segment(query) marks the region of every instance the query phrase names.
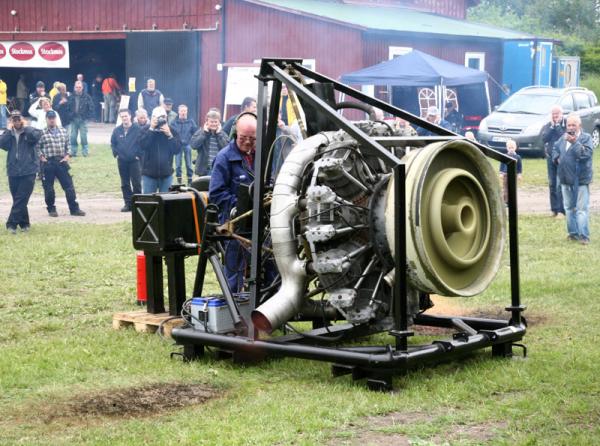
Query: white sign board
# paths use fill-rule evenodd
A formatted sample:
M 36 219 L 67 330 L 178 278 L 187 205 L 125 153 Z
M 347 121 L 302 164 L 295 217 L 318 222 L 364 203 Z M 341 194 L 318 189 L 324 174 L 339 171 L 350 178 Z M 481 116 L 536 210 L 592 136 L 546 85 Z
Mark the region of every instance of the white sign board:
M 0 41 L 0 67 L 35 68 L 69 68 L 69 46 L 68 41 Z
M 257 97 L 258 89 L 258 80 L 255 76 L 259 74 L 259 67 L 228 67 L 226 90 L 225 99 L 225 104 L 240 105 L 245 97 Z

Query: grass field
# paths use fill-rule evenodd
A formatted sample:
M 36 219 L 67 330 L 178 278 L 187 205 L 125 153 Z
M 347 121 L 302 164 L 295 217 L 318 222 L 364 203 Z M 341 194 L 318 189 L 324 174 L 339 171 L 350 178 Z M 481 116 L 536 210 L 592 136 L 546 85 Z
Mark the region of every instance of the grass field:
M 596 366 L 600 363 L 600 298 L 597 279 L 600 254 L 593 234 L 600 234 L 600 220 L 594 214 L 591 221 L 592 245 L 585 247 L 564 241 L 564 221 L 524 215 L 520 217 L 521 284 L 523 301 L 528 307 L 529 330 L 524 340 L 529 350 L 528 359 L 496 360 L 487 350 L 468 359 L 412 372 L 394 380 L 394 393 L 374 393 L 347 377 L 331 378 L 329 364 L 291 359 L 273 360 L 254 366 L 241 366 L 209 357 L 189 365 L 168 356 L 178 348 L 154 335 L 139 334 L 131 330 L 114 331 L 110 327 L 113 312 L 135 310 L 135 257 L 128 224 L 34 224 L 31 232 L 16 237 L 0 231 L 0 445 L 92 445 L 187 444 L 191 445 L 384 444 L 444 444 L 595 445 L 600 443 L 600 382 Z M 77 185 L 89 191 L 118 192 L 116 169 L 110 156 L 100 148 L 91 158 L 73 162 Z M 466 311 L 497 316 L 508 302 L 508 266 L 505 261 L 494 284 L 483 295 L 455 302 Z M 543 160 L 527 160 L 526 170 L 543 172 Z M 122 398 L 130 398 L 136 407 L 121 407 Z M 413 342 L 434 340 L 421 334 Z M 366 418 L 393 413 L 396 418 Z M 6 191 L 3 177 L 0 190 Z

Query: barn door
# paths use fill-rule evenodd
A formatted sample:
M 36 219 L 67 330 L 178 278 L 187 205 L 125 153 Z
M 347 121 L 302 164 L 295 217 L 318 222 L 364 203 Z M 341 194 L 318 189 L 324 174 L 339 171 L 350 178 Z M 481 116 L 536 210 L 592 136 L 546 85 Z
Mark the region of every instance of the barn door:
M 198 120 L 198 108 L 200 101 L 200 32 L 185 31 L 183 32 L 133 32 L 127 34 L 126 43 L 126 68 L 127 78 L 136 77 L 136 92 L 131 94 L 131 101 L 137 101 L 138 93 L 146 86 L 147 78 L 154 78 L 156 82 L 156 88 L 162 92 L 164 96 L 172 98 L 174 102 L 174 110 L 176 111 L 179 104 L 185 103 L 189 109 L 188 117 Z

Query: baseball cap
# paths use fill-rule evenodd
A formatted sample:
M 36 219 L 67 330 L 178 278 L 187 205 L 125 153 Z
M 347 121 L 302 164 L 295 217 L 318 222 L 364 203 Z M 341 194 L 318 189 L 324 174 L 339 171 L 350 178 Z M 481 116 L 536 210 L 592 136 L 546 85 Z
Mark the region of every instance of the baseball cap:
M 430 116 L 436 116 L 440 114 L 438 108 L 434 106 L 430 106 L 427 110 L 427 115 Z
M 43 81 L 38 81 L 36 84 L 36 88 L 41 87 L 45 87 L 45 85 Z
M 172 104 L 170 105 L 174 104 L 174 103 L 173 99 L 169 98 L 165 98 L 164 101 L 165 104 Z
M 57 117 L 57 113 L 53 110 L 49 110 L 46 114 L 46 118 L 55 118 Z

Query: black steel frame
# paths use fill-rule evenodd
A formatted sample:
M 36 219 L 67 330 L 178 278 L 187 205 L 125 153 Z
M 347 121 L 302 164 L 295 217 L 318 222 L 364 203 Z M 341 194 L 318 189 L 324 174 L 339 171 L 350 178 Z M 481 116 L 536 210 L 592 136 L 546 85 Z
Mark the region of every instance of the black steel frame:
M 527 308 L 520 301 L 516 179 L 516 164 L 515 160 L 486 146 L 473 142 L 487 157 L 506 163 L 508 167 L 508 208 L 511 305 L 505 308 L 511 315 L 510 320 L 420 315 L 414 318 L 413 324 L 453 328 L 458 331 L 452 339 L 435 341 L 427 346 L 408 346 L 408 337 L 413 334 L 408 328 L 409 322 L 406 272 L 406 234 L 405 163 L 383 146 L 406 143 L 412 138 L 371 138 L 298 81 L 296 74 L 315 81 L 331 83 L 337 91 L 433 132 L 440 136 L 428 138 L 418 138 L 420 142 L 455 139 L 461 136 L 302 66 L 300 59 L 272 59 L 262 59 L 259 77 L 257 144 L 255 159 L 255 179 L 265 178 L 268 151 L 275 138 L 282 82 L 304 101 L 317 108 L 339 127 L 356 139 L 363 149 L 379 157 L 393 171 L 397 201 L 395 220 L 395 259 L 396 277 L 392 300 L 392 312 L 395 329 L 388 333 L 395 337 L 395 346 L 354 347 L 324 348 L 316 339 L 350 339 L 377 331 L 367 326 L 337 325 L 327 328 L 314 329 L 302 335 L 291 335 L 260 341 L 257 332 L 248 320 L 248 336 L 227 336 L 202 332 L 186 328 L 173 330 L 172 335 L 178 344 L 184 345 L 184 358 L 191 359 L 203 354 L 203 346 L 213 346 L 232 353 L 235 359 L 246 361 L 261 358 L 267 355 L 286 356 L 333 362 L 332 370 L 335 376 L 350 373 L 355 379 L 366 378 L 369 387 L 376 389 L 391 389 L 391 376 L 423 364 L 438 362 L 490 346 L 494 356 L 512 356 L 512 348 L 525 335 L 526 329 L 521 313 Z M 249 281 L 251 310 L 256 308 L 261 287 L 260 269 L 265 221 L 263 201 L 266 187 L 263 181 L 256 181 L 254 187 L 252 223 L 251 269 Z M 272 85 L 270 108 L 267 94 L 270 81 Z

